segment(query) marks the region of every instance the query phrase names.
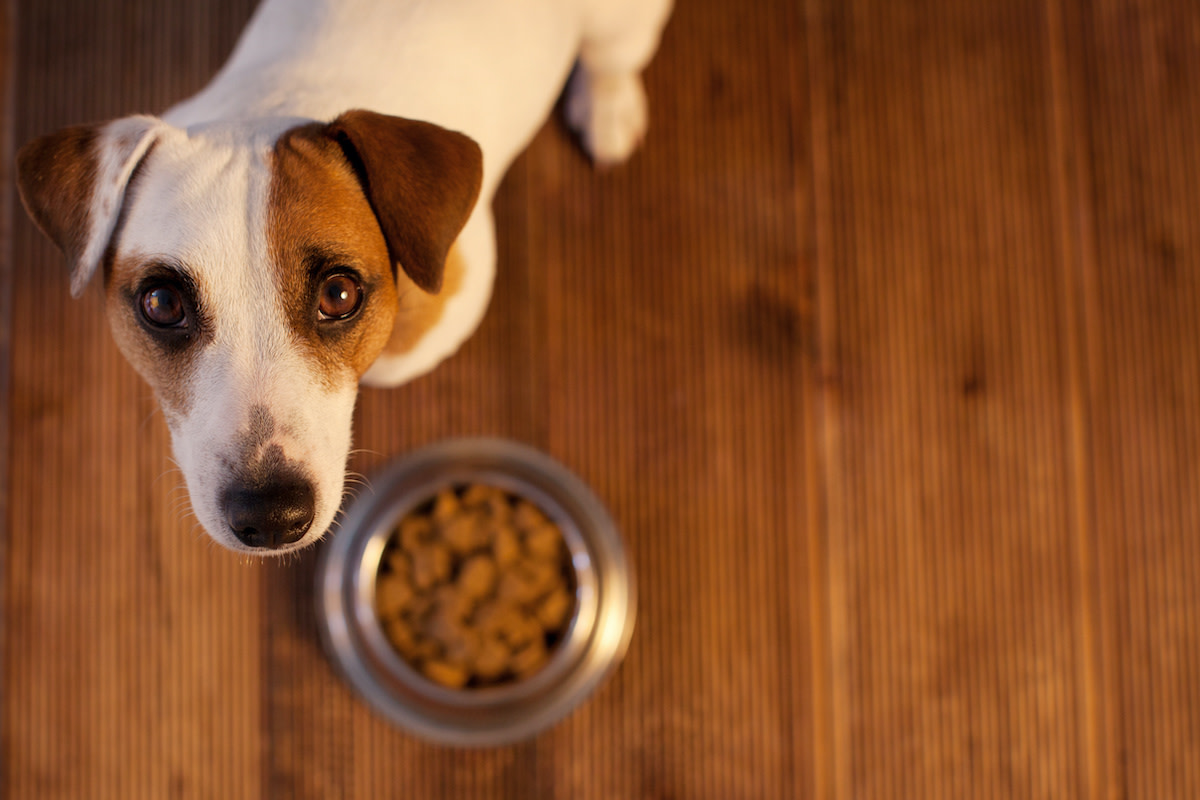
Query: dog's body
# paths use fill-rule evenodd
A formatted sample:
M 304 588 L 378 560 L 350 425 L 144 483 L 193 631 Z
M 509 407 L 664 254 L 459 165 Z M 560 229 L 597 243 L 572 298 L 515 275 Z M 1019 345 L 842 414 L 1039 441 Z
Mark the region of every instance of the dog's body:
M 234 549 L 281 552 L 309 544 L 327 530 L 340 506 L 358 381 L 393 386 L 433 368 L 475 330 L 490 297 L 495 257 L 490 200 L 506 168 L 545 119 L 578 56 L 567 101 L 568 117 L 597 162 L 621 161 L 635 149 L 646 123 L 640 72 L 654 51 L 670 0 L 394 0 L 265 0 L 221 73 L 202 92 L 163 114 L 69 129 L 26 145 L 19 158 L 20 193 L 32 216 L 72 263 L 71 291 L 78 295 L 95 272 L 103 271 L 109 318 L 117 343 L 158 395 L 198 519 L 217 541 Z

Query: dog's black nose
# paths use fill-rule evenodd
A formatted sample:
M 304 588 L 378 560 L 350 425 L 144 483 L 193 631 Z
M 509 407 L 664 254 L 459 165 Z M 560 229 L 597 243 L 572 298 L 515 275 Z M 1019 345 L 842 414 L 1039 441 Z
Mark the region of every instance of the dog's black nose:
M 250 547 L 274 549 L 296 542 L 307 532 L 313 521 L 315 513 L 315 494 L 310 484 L 302 482 L 287 482 L 253 488 L 233 487 L 225 493 L 224 502 L 227 524 L 240 541 Z

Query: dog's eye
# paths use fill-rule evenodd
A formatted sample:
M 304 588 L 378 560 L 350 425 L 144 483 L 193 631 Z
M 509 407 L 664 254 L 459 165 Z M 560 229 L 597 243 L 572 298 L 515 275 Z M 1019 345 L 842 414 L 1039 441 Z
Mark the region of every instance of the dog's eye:
M 141 295 L 141 305 L 142 313 L 146 320 L 157 327 L 169 328 L 182 326 L 187 318 L 182 297 L 177 289 L 168 285 L 159 285 L 148 289 Z
M 326 278 L 321 287 L 319 295 L 319 310 L 322 320 L 343 320 L 353 315 L 360 307 L 364 294 L 361 284 L 351 275 L 339 273 Z

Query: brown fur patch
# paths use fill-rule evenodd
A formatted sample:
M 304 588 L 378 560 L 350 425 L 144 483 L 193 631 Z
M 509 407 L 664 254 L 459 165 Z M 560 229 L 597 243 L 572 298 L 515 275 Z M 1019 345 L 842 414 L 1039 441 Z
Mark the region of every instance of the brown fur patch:
M 442 288 L 438 294 L 431 294 L 422 290 L 405 275 L 399 275 L 399 306 L 391 336 L 384 348 L 385 353 L 391 355 L 402 355 L 411 351 L 431 328 L 441 319 L 447 301 L 461 290 L 465 271 L 461 255 L 457 247 L 451 248 L 445 264 Z
M 290 326 L 321 369 L 331 387 L 353 372 L 354 379 L 362 375 L 380 353 L 391 334 L 397 306 L 397 292 L 387 244 L 355 173 L 336 142 L 325 135 L 323 125 L 309 124 L 287 131 L 275 145 L 267 222 L 268 245 Z M 323 277 L 342 271 L 357 275 L 365 291 L 364 305 L 356 315 L 346 321 L 322 321 L 317 318 L 318 294 Z

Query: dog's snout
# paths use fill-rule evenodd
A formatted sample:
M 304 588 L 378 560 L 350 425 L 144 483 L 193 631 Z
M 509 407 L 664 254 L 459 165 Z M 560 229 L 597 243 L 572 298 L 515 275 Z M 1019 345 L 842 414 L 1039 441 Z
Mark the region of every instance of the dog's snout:
M 254 488 L 236 487 L 227 491 L 224 498 L 226 522 L 239 541 L 252 548 L 276 549 L 300 540 L 312 525 L 315 513 L 315 494 L 311 485 L 305 482 L 282 482 Z

